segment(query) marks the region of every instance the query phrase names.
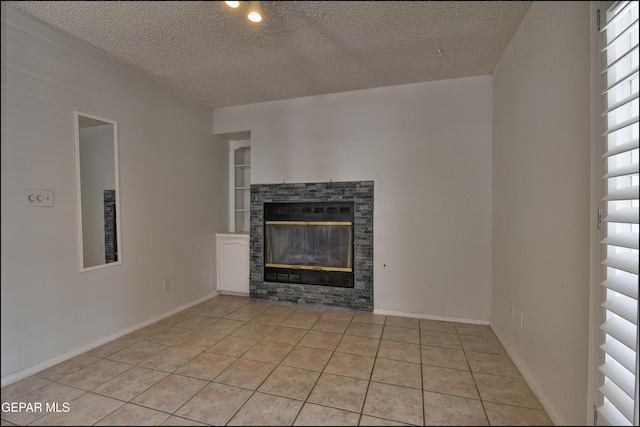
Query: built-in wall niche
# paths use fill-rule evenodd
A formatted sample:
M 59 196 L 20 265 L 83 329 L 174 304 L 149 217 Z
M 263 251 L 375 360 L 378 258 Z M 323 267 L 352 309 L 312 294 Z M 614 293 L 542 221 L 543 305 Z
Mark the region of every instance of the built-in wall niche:
M 251 139 L 229 140 L 229 204 L 230 208 L 229 217 L 229 231 L 233 233 L 249 233 L 250 221 L 250 196 L 251 174 Z

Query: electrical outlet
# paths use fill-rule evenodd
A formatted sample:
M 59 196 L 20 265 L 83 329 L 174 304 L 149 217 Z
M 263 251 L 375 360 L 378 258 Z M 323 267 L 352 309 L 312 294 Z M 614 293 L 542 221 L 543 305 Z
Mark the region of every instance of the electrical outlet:
M 162 291 L 164 292 L 168 291 L 170 286 L 169 285 L 169 281 L 168 279 L 164 279 L 162 285 Z

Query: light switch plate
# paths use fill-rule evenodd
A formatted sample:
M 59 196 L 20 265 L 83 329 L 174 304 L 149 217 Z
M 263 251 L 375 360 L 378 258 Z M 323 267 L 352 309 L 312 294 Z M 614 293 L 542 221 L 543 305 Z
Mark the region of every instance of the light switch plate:
M 26 205 L 34 207 L 53 207 L 53 190 L 27 190 L 26 195 Z

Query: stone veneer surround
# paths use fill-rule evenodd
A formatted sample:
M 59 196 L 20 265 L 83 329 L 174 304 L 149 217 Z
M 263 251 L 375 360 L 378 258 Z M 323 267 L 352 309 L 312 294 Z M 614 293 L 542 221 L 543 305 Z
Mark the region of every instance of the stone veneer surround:
M 274 184 L 252 184 L 250 188 L 250 296 L 252 300 L 286 303 L 329 308 L 342 308 L 361 311 L 373 311 L 373 181 L 292 183 Z M 326 202 L 328 201 L 347 201 L 354 202 L 354 288 L 349 288 L 287 283 L 265 282 L 263 273 L 264 247 L 264 216 L 263 209 L 264 203 L 281 202 Z

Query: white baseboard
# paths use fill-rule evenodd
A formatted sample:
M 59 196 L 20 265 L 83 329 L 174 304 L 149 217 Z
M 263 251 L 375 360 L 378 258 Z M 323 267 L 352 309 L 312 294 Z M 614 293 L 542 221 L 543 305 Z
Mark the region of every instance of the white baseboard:
M 489 325 L 491 321 L 478 320 L 474 319 L 462 318 L 447 316 L 429 315 L 417 313 L 405 312 L 388 310 L 380 309 L 374 309 L 373 314 L 392 316 L 406 317 L 422 319 L 444 321 L 473 324 L 485 325 Z

